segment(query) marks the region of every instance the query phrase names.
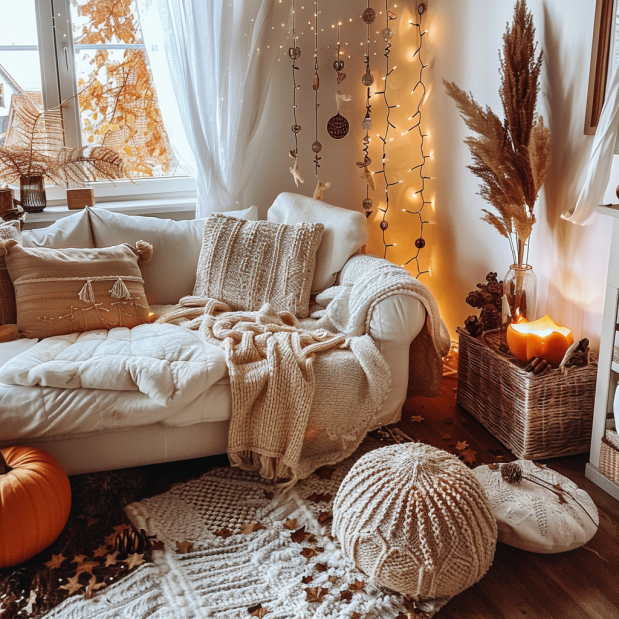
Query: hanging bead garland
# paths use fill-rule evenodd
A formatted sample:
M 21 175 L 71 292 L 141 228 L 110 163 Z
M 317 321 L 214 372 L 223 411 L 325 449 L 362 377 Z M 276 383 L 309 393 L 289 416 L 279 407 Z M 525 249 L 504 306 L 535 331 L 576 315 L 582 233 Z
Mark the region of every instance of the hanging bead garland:
M 295 148 L 289 152 L 289 156 L 293 159 L 293 166 L 289 167 L 296 186 L 298 187 L 299 183 L 305 183 L 298 167 L 298 135 L 302 127 L 298 124 L 297 115 L 297 90 L 301 87 L 297 85 L 296 73 L 299 68 L 296 64 L 301 55 L 301 51 L 297 44 L 296 23 L 296 0 L 293 0 L 292 7 L 292 45 L 289 49 L 288 53 L 292 63 L 293 99 L 293 115 L 294 123 L 291 128 L 294 138 Z
M 335 139 L 342 139 L 349 133 L 349 124 L 347 119 L 340 114 L 340 101 L 350 101 L 353 97 L 346 95 L 341 95 L 339 90 L 336 95 L 337 111 L 336 115 L 329 120 L 327 126 L 327 130 L 330 136 Z M 341 45 L 340 41 L 341 29 L 341 21 L 337 28 L 337 57 L 333 64 L 333 67 L 337 73 L 337 83 L 339 84 L 347 77 L 343 71 L 345 64 L 341 57 Z
M 422 55 L 425 35 L 427 31 L 422 30 L 422 22 L 426 9 L 425 3 L 420 3 L 417 8 L 419 18 L 417 23 L 408 22 L 417 29 L 419 34 L 419 45 L 413 56 L 419 59 L 420 69 L 419 78 L 412 92 L 415 94 L 417 90 L 421 89 L 422 93 L 415 112 L 411 118 L 415 123 L 406 133 L 417 130 L 421 141 L 421 163 L 413 167 L 409 171 L 419 170 L 422 188 L 413 195 L 420 195 L 421 202 L 417 210 L 401 209 L 405 212 L 418 217 L 420 225 L 420 235 L 415 241 L 416 253 L 401 266 L 407 266 L 414 261 L 417 271 L 417 278 L 421 275 L 430 271 L 421 269 L 419 258 L 421 252 L 427 244 L 423 237 L 424 225 L 434 223 L 424 219 L 423 208 L 433 203 L 427 200 L 425 195 L 426 187 L 426 182 L 432 178 L 425 173 L 426 160 L 431 157 L 425 153 L 425 139 L 428 135 L 423 132 L 423 107 L 427 94 L 427 90 L 423 78 L 424 71 L 428 66 L 423 60 Z
M 362 77 L 362 84 L 367 87 L 366 102 L 366 111 L 365 116 L 362 122 L 362 127 L 365 131 L 365 135 L 363 139 L 363 150 L 364 156 L 362 162 L 357 162 L 357 166 L 364 170 L 362 178 L 366 180 L 366 196 L 362 203 L 367 218 L 371 215 L 373 202 L 369 195 L 370 188 L 375 192 L 375 184 L 373 176 L 369 168 L 371 164 L 371 160 L 369 156 L 369 146 L 371 141 L 369 136 L 369 132 L 372 126 L 371 113 L 371 92 L 370 87 L 374 82 L 374 78 L 371 72 L 370 63 L 371 26 L 374 22 L 376 18 L 376 11 L 370 7 L 370 0 L 367 0 L 367 7 L 364 12 L 362 18 L 367 27 L 367 44 L 364 62 L 365 66 L 365 72 Z
M 396 67 L 391 68 L 390 63 L 390 57 L 392 45 L 390 41 L 393 35 L 393 31 L 390 27 L 391 21 L 396 20 L 398 16 L 389 10 L 389 0 L 385 0 L 386 26 L 381 32 L 385 40 L 385 50 L 384 55 L 386 63 L 383 91 L 374 93 L 382 96 L 387 110 L 385 131 L 384 135 L 377 135 L 382 143 L 382 169 L 375 174 L 382 174 L 385 182 L 385 198 L 386 202 L 384 208 L 379 208 L 382 214 L 382 219 L 379 224 L 382 232 L 382 237 L 384 248 L 384 258 L 387 258 L 387 252 L 389 248 L 395 246 L 395 243 L 388 243 L 386 239 L 386 232 L 389 226 L 387 219 L 390 203 L 390 187 L 402 183 L 402 181 L 389 182 L 387 171 L 387 145 L 390 129 L 396 129 L 396 127 L 391 121 L 391 110 L 397 107 L 396 105 L 390 105 L 388 98 L 388 80 Z

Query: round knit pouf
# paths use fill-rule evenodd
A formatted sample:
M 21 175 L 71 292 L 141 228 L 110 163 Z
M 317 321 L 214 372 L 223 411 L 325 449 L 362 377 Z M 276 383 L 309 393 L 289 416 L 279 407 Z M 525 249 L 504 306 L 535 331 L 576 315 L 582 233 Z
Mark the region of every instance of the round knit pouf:
M 478 480 L 460 460 L 444 451 L 426 445 L 409 443 L 385 447 L 366 454 L 353 466 L 341 485 L 334 501 L 333 533 L 339 541 L 344 554 L 376 584 L 404 594 L 426 613 L 434 613 L 454 596 L 480 580 L 491 565 L 496 547 L 497 529 L 491 506 Z

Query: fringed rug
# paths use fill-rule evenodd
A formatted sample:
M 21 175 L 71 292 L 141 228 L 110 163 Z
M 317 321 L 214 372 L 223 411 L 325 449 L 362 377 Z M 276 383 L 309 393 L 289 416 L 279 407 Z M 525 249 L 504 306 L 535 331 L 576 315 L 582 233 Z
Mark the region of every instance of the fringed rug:
M 166 618 L 232 618 L 266 617 L 270 619 L 339 618 L 356 619 L 405 619 L 407 612 L 401 597 L 370 585 L 363 574 L 342 557 L 339 545 L 331 535 L 332 501 L 342 480 L 356 459 L 380 443 L 369 438 L 356 454 L 335 467 L 323 468 L 287 492 L 278 492 L 255 474 L 228 467 L 217 468 L 196 479 L 177 485 L 165 493 L 128 505 L 126 512 L 134 526 L 156 536 L 150 555 L 152 561 L 138 566 L 120 581 L 92 594 L 90 598 L 78 595 L 69 598 L 47 615 L 47 619 Z

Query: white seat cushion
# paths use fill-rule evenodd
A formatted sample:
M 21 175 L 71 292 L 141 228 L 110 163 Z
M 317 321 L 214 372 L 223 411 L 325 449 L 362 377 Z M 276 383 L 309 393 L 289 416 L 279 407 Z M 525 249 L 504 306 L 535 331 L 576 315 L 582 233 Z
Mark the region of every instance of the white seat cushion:
M 69 248 L 95 248 L 91 227 L 88 209 L 84 209 L 75 214 L 60 219 L 50 226 L 38 229 L 24 230 L 22 234 L 22 245 L 27 248 L 38 247 L 47 247 L 60 249 Z
M 360 249 L 368 240 L 365 217 L 362 213 L 327 204 L 321 201 L 293 193 L 281 193 L 268 211 L 267 219 L 272 222 L 289 224 L 310 223 L 322 223 L 325 229 L 316 258 L 316 266 L 312 286 L 312 294 L 321 292 L 331 286 L 348 259 Z
M 9 361 L 18 355 L 32 348 L 39 340 L 35 338 L 30 339 L 21 339 L 9 342 L 0 343 L 0 368 Z
M 141 268 L 145 286 L 145 291 L 149 304 L 154 305 L 176 304 L 182 297 L 193 294 L 198 261 L 201 251 L 205 219 L 177 221 L 152 217 L 130 216 L 111 212 L 101 208 L 89 209 L 95 247 L 100 248 L 125 243 L 135 244 L 139 239 L 153 244 L 153 256 L 149 264 Z M 256 206 L 248 209 L 226 213 L 230 216 L 254 221 L 258 219 Z

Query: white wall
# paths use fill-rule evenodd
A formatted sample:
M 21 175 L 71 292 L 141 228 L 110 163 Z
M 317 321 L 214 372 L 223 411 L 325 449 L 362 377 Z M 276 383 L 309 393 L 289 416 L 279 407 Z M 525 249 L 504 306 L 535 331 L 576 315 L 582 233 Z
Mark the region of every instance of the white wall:
M 422 254 L 423 264 L 431 267 L 431 275 L 421 279 L 434 293 L 451 332 L 471 312 L 463 298 L 491 269 L 503 276 L 511 262 L 507 242 L 479 218 L 485 204 L 477 194 L 477 181 L 465 167 L 470 161 L 467 148 L 462 142 L 467 132 L 452 103 L 443 92 L 442 79 L 453 80 L 466 90 L 471 90 L 478 101 L 500 112 L 498 54 L 506 24 L 512 18 L 513 0 L 430 0 L 427 22 L 430 96 L 425 108 L 433 158 L 435 213 L 429 217 L 437 224 L 427 231 L 428 247 Z M 540 197 L 530 259 L 539 280 L 538 315 L 547 311 L 557 321 L 570 327 L 577 337 L 588 336 L 598 345 L 610 238 L 610 223 L 601 215 L 593 225 L 583 228 L 559 219 L 562 211 L 576 204 L 592 139 L 583 135 L 595 0 L 529 0 L 537 29 L 537 37 L 545 57 L 539 108 L 552 132 L 552 162 L 547 181 Z M 342 0 L 324 4 L 321 20 L 327 28 L 339 19 L 343 20 L 342 41 L 348 41 L 352 58 L 346 59 L 348 77 L 339 88 L 356 96 L 342 111 L 351 121 L 352 133 L 339 144 L 327 137 L 323 126 L 334 112 L 335 71 L 330 67 L 335 54 L 321 61 L 321 140 L 325 146 L 321 179 L 333 182 L 325 200 L 358 210 L 365 190 L 355 163 L 360 160 L 363 112 L 362 59 L 364 29 L 359 16 L 366 3 L 357 0 Z M 289 62 L 283 54 L 275 75 L 258 156 L 264 160 L 247 190 L 246 201 L 256 203 L 263 212 L 281 190 L 295 191 L 289 171 L 288 149 L 292 148 Z M 416 80 L 416 65 L 411 53 L 416 44 L 411 27 L 406 22 L 411 10 L 401 6 L 392 10 L 403 13 L 395 24 L 394 55 L 398 70 L 390 79 L 394 102 L 402 105 L 397 124 L 404 127 L 413 102 L 409 90 Z M 309 149 L 313 140 L 312 67 L 313 42 L 307 25 L 300 42 L 303 51 L 301 75 L 301 167 L 307 179 L 300 191 L 311 196 L 315 182 Z M 408 256 L 418 232 L 411 218 L 402 218 L 400 206 L 409 206 L 414 185 L 409 176 L 406 184 L 394 192 L 390 231 L 399 246 L 390 256 L 398 263 Z M 413 140 L 400 139 L 397 133 L 390 156 L 394 176 L 403 175 L 419 147 Z M 377 220 L 370 220 L 370 252 L 382 252 Z M 375 129 L 382 130 L 379 98 L 373 98 Z M 372 56 L 375 76 L 382 76 L 381 56 Z M 298 15 L 311 19 L 312 1 Z M 379 163 L 376 140 L 371 157 Z M 381 38 L 374 37 L 378 42 L 372 49 L 380 54 Z

